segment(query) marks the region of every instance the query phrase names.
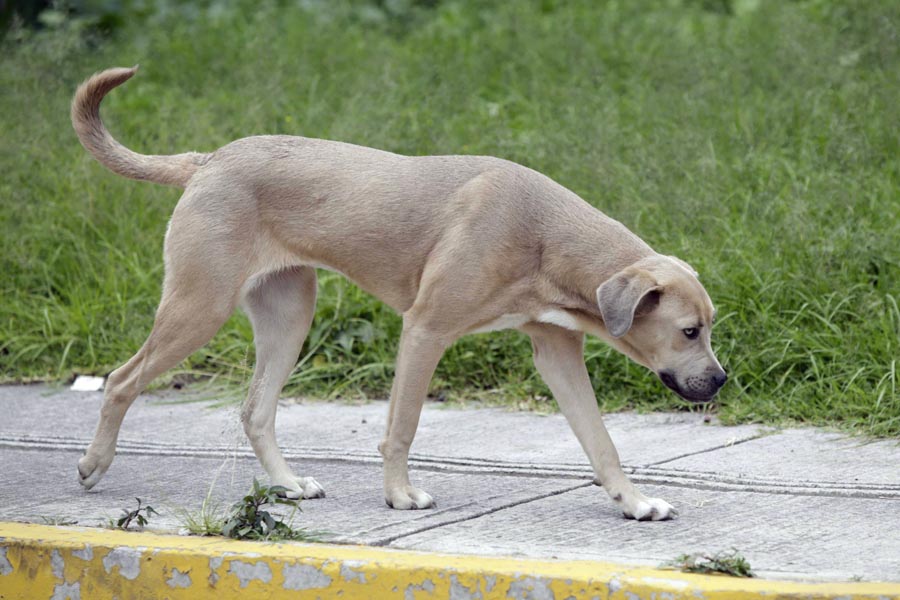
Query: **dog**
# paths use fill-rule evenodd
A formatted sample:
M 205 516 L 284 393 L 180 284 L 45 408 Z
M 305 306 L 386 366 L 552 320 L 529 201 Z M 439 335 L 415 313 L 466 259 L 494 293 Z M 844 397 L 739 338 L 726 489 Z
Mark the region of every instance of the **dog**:
M 642 495 L 622 471 L 618 454 L 604 426 L 583 357 L 583 334 L 593 334 L 656 374 L 666 386 L 688 401 L 710 401 L 728 378 L 710 346 L 715 309 L 696 272 L 684 261 L 660 254 L 626 228 L 546 176 L 516 163 L 487 156 L 404 156 L 346 143 L 281 135 L 246 137 L 207 154 L 141 155 L 115 141 L 100 120 L 99 105 L 106 94 L 136 74 L 136 68 L 111 68 L 88 78 L 77 90 L 71 106 L 72 123 L 83 146 L 102 164 L 121 176 L 184 188 L 165 235 L 163 292 L 151 333 L 136 355 L 109 375 L 96 434 L 78 465 L 79 482 L 88 490 L 97 484 L 113 461 L 120 424 L 133 401 L 150 382 L 208 342 L 239 304 L 253 323 L 257 362 L 240 418 L 255 453 L 274 485 L 285 486 L 289 498 L 323 498 L 324 490 L 314 478 L 295 476 L 276 444 L 274 427 L 278 396 L 299 355 L 315 312 L 317 267 L 337 271 L 402 315 L 402 326 L 385 435 L 378 448 L 383 457 L 384 499 L 392 509 L 423 509 L 435 506 L 431 496 L 409 482 L 408 455 L 432 375 L 446 347 L 465 334 L 515 328 L 531 337 L 535 366 L 552 392 L 589 459 L 596 479 L 627 517 L 639 520 L 667 520 L 678 514 L 667 501 Z

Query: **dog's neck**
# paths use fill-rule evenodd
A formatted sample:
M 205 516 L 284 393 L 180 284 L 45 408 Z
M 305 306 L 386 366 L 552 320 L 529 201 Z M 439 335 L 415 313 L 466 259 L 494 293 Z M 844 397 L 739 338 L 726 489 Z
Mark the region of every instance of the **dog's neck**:
M 541 272 L 543 280 L 547 283 L 546 300 L 565 308 L 583 311 L 595 316 L 600 317 L 596 296 L 597 288 L 616 273 L 642 259 L 656 254 L 647 244 L 623 225 L 585 203 L 589 211 L 582 207 L 568 219 L 564 230 L 550 233 L 542 248 Z

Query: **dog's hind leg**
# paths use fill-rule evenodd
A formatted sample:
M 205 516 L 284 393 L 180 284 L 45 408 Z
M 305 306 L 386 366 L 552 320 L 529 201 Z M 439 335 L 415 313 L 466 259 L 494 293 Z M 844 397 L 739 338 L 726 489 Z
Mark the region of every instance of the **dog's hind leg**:
M 321 486 L 312 477 L 297 477 L 291 470 L 277 445 L 275 433 L 275 419 L 279 393 L 295 365 L 314 316 L 316 297 L 316 275 L 313 267 L 296 267 L 265 275 L 246 294 L 241 304 L 249 316 L 254 330 L 256 350 L 256 365 L 248 396 L 242 410 L 242 423 L 256 455 L 270 478 L 272 484 L 287 487 L 289 497 L 317 498 L 326 495 Z
M 226 236 L 212 232 L 190 216 L 179 218 L 177 209 L 166 238 L 166 273 L 162 297 L 151 333 L 139 351 L 125 364 L 111 373 L 106 383 L 103 403 L 95 435 L 85 454 L 78 462 L 79 481 L 85 488 L 90 489 L 99 481 L 112 463 L 120 427 L 126 412 L 140 392 L 155 378 L 180 362 L 209 341 L 231 314 L 237 303 L 244 280 L 242 255 L 233 253 L 234 242 Z

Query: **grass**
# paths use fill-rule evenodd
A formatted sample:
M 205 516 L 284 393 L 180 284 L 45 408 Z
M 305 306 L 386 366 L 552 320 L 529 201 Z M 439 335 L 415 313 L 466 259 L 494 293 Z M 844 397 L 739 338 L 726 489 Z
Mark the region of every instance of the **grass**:
M 295 518 L 300 510 L 300 499 L 289 499 L 283 496 L 287 488 L 261 484 L 254 478 L 249 492 L 226 511 L 213 497 L 215 480 L 211 485 L 199 509 L 191 510 L 181 507 L 170 509 L 182 526 L 183 531 L 195 536 L 220 536 L 243 540 L 268 541 L 294 541 L 317 542 L 324 532 L 314 532 L 294 525 Z M 272 511 L 280 505 L 290 508 L 288 515 L 282 515 Z
M 660 252 L 677 255 L 696 266 L 720 313 L 713 341 L 731 379 L 720 396 L 719 413 L 726 422 L 811 423 L 888 436 L 900 435 L 900 350 L 900 169 L 898 139 L 900 80 L 900 4 L 887 0 L 834 3 L 822 1 L 558 1 L 312 2 L 298 6 L 268 2 L 173 3 L 141 20 L 127 19 L 111 36 L 99 37 L 64 19 L 41 32 L 14 30 L 5 37 L 0 58 L 0 287 L 0 379 L 66 379 L 74 373 L 106 373 L 132 355 L 149 331 L 160 290 L 162 235 L 179 191 L 121 179 L 98 166 L 80 147 L 68 122 L 68 101 L 80 79 L 106 66 L 142 64 L 140 75 L 106 99 L 103 115 L 117 138 L 138 151 L 154 153 L 213 149 L 235 138 L 258 133 L 285 133 L 342 140 L 408 154 L 472 153 L 503 156 L 544 172 L 631 228 Z M 316 322 L 287 390 L 310 395 L 387 395 L 400 320 L 384 306 L 335 275 L 322 273 Z M 515 332 L 465 338 L 449 349 L 436 374 L 433 390 L 463 397 L 500 391 L 500 397 L 535 398 L 550 395 L 531 366 L 529 341 Z M 592 339 L 585 350 L 599 401 L 605 410 L 683 407 L 652 375 Z M 184 373 L 246 382 L 252 369 L 252 333 L 240 313 L 180 368 Z
M 220 536 L 243 540 L 268 541 L 319 541 L 319 532 L 314 532 L 295 526 L 294 521 L 300 506 L 300 500 L 284 498 L 286 487 L 262 485 L 254 478 L 249 492 L 226 510 L 213 497 L 215 481 L 211 485 L 199 509 L 194 511 L 183 507 L 174 507 L 170 509 L 186 533 L 198 536 Z M 134 523 L 142 530 L 153 514 L 160 514 L 149 506 L 143 506 L 138 497 L 137 508 L 133 510 L 123 509 L 119 520 L 109 519 L 107 527 L 126 530 Z M 286 516 L 271 511 L 280 505 L 290 508 Z
M 68 526 L 77 525 L 78 521 L 74 519 L 64 516 L 40 516 L 41 520 L 43 524 L 47 525 L 56 526 Z
M 686 554 L 680 555 L 671 561 L 662 565 L 668 567 L 675 568 L 688 573 L 713 574 L 721 574 L 736 577 L 754 578 L 750 564 L 735 548 L 730 551 L 723 551 L 712 555 L 704 553 Z
M 226 521 L 226 513 L 218 502 L 213 499 L 214 479 L 198 511 L 194 511 L 181 507 L 175 508 L 173 512 L 185 531 L 192 535 L 203 536 L 220 536 Z

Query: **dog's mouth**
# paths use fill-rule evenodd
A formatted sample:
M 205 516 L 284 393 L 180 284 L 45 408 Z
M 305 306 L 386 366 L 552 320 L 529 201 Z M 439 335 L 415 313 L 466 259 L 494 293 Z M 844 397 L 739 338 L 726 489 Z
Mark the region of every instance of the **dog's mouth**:
M 709 402 L 713 400 L 718 390 L 713 391 L 711 394 L 703 394 L 688 390 L 683 389 L 678 383 L 677 379 L 672 373 L 665 371 L 660 371 L 658 375 L 663 384 L 684 399 L 692 402 L 701 403 Z

